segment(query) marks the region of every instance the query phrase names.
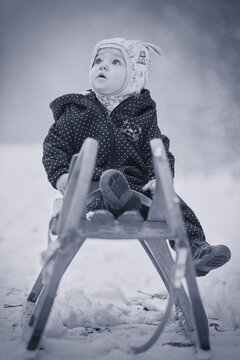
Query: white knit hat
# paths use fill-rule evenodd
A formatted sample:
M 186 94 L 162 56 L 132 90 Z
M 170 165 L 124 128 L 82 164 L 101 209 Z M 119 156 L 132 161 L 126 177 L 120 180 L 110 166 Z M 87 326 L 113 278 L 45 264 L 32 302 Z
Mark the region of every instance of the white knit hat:
M 99 99 L 103 102 L 105 106 L 112 104 L 113 108 L 119 103 L 129 96 L 136 95 L 140 93 L 145 86 L 148 79 L 149 74 L 151 65 L 150 54 L 150 50 L 154 51 L 158 55 L 162 55 L 162 51 L 160 47 L 150 43 L 146 43 L 138 40 L 130 40 L 122 38 L 111 38 L 98 42 L 95 47 L 91 56 L 90 69 L 93 67 L 94 61 L 96 57 L 99 50 L 103 48 L 108 48 L 110 47 L 119 49 L 122 53 L 126 62 L 127 66 L 127 76 L 123 86 L 114 93 L 109 96 L 104 96 L 96 93 Z

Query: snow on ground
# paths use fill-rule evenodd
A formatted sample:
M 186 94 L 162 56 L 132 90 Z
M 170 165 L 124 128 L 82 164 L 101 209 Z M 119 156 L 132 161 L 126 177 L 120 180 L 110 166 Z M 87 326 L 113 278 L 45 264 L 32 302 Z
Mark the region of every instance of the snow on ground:
M 135 355 L 128 352 L 130 345 L 139 345 L 144 343 L 154 331 L 166 306 L 166 291 L 155 270 L 137 241 L 115 241 L 91 239 L 86 241 L 63 277 L 46 329 L 42 343 L 44 348 L 39 354 L 39 359 L 45 360 L 78 359 L 111 359 L 115 360 L 130 359 L 181 359 L 196 359 L 192 347 L 174 347 L 166 344 L 170 342 L 189 342 L 173 316 L 161 338 L 147 353 Z M 59 194 L 48 185 L 41 163 L 41 145 L 1 145 L 0 150 L 1 184 L 0 207 L 1 211 L 0 224 L 0 248 L 1 252 L 0 273 L 0 358 L 4 360 L 24 359 L 25 353 L 21 340 L 21 313 L 22 305 L 34 282 L 41 268 L 40 253 L 47 248 L 47 227 L 52 211 L 52 202 Z M 239 309 L 240 287 L 240 246 L 239 237 L 240 189 L 238 181 L 230 172 L 223 169 L 213 175 L 194 174 L 186 178 L 179 177 L 175 181 L 176 191 L 196 212 L 205 230 L 208 240 L 212 244 L 224 243 L 230 247 L 232 252 L 232 259 L 227 265 L 198 280 L 200 291 L 210 322 L 218 325 L 210 327 L 212 350 L 212 358 L 220 360 L 230 359 L 239 359 L 240 347 L 240 313 Z

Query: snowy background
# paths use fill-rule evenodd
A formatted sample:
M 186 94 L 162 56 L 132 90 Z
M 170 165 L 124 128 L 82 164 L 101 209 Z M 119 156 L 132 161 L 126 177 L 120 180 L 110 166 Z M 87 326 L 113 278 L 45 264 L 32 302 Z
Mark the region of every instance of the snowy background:
M 240 187 L 239 134 L 240 127 L 239 82 L 240 78 L 239 57 L 240 27 L 239 23 L 240 7 L 239 1 L 208 0 L 150 1 L 101 1 L 54 0 L 50 1 L 4 0 L 0 2 L 1 30 L 1 75 L 0 166 L 1 170 L 0 219 L 0 359 L 23 359 L 24 353 L 21 341 L 21 307 L 41 268 L 40 254 L 47 246 L 47 226 L 52 210 L 52 202 L 59 194 L 48 185 L 41 163 L 41 144 L 52 121 L 48 105 L 52 99 L 64 93 L 80 91 L 89 87 L 87 71 L 91 51 L 97 41 L 114 36 L 121 36 L 149 41 L 161 45 L 165 55 L 160 59 L 153 59 L 152 76 L 148 85 L 157 103 L 160 129 L 171 138 L 171 148 L 176 158 L 176 171 L 175 188 L 178 194 L 194 209 L 204 228 L 208 241 L 212 244 L 224 243 L 232 250 L 232 259 L 227 265 L 197 280 L 210 323 L 217 323 L 210 330 L 214 359 L 239 359 L 240 335 L 240 313 L 239 309 L 240 287 L 240 248 L 239 239 Z M 151 359 L 194 359 L 192 347 L 178 348 L 166 344 L 170 342 L 187 341 L 174 321 L 170 322 L 163 337 L 148 353 L 134 356 L 127 352 L 130 344 L 143 344 L 153 332 L 166 305 L 166 290 L 140 245 L 135 241 L 108 241 L 88 240 L 74 260 L 62 281 L 47 327 L 40 359 Z

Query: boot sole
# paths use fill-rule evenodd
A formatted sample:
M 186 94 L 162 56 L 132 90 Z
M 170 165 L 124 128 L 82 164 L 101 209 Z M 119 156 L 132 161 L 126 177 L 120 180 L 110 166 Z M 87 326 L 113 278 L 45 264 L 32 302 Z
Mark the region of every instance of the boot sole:
M 194 266 L 198 276 L 203 276 L 212 270 L 222 266 L 229 261 L 231 257 L 231 253 L 229 249 L 223 245 L 211 253 L 204 255 L 201 260 L 200 258 L 198 261 L 194 261 Z
M 121 172 L 117 170 L 110 169 L 104 172 L 100 179 L 99 186 L 102 194 L 106 202 L 113 208 L 117 209 L 123 207 L 129 201 L 133 194 L 125 178 Z

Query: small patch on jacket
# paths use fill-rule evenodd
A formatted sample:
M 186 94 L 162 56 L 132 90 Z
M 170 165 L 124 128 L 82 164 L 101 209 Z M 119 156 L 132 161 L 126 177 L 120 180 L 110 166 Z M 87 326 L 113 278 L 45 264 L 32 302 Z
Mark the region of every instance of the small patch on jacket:
M 121 128 L 121 132 L 130 140 L 135 141 L 133 142 L 138 141 L 139 137 L 141 133 L 141 128 L 139 127 L 135 124 L 130 123 L 127 119 L 123 124 Z

